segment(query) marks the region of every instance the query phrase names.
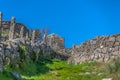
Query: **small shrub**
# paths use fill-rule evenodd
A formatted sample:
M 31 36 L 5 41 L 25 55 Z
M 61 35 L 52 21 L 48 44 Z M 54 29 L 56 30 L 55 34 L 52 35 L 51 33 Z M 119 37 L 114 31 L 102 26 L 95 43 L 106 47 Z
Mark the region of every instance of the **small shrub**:
M 33 61 L 37 60 L 36 59 L 36 52 L 32 50 L 30 53 L 30 57 L 32 60 Z
M 25 52 L 26 50 L 26 46 L 22 45 L 24 46 L 20 46 L 19 48 L 20 54 L 20 62 L 23 62 L 26 58 Z
M 114 73 L 119 72 L 120 74 L 120 57 L 117 57 L 117 58 L 113 60 L 112 64 L 110 64 L 108 65 L 108 69 L 109 73 Z
M 43 54 L 43 50 L 40 50 L 39 55 L 39 59 L 43 58 L 44 57 Z

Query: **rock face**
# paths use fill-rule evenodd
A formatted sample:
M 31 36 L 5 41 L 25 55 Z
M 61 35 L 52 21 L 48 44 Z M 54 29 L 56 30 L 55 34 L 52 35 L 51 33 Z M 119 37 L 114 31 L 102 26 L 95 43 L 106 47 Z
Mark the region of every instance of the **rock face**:
M 10 26 L 9 36 L 9 40 L 12 40 L 14 37 L 14 33 L 15 21 L 15 17 L 12 17 L 12 20 Z
M 44 36 L 44 37 L 43 41 L 41 41 L 37 40 L 37 36 L 36 38 L 35 33 L 36 30 L 32 30 L 26 29 L 26 27 L 24 25 L 16 23 L 15 20 L 15 16 L 14 18 L 13 16 L 11 21 L 3 21 L 2 18 L 2 13 L 0 13 L 0 30 L 2 30 L 0 34 L 3 34 L 1 35 L 0 36 L 0 72 L 2 72 L 5 64 L 6 65 L 7 65 L 19 67 L 22 61 L 23 63 L 26 58 L 29 59 L 33 60 L 38 61 L 41 55 L 43 56 L 41 57 L 52 58 L 66 59 L 67 56 L 66 55 L 64 56 L 65 47 L 64 46 L 64 42 L 63 38 L 56 35 L 56 34 L 49 36 L 48 37 L 45 33 Z M 1 28 L 5 28 L 5 26 L 10 28 L 7 28 L 9 29 L 5 30 Z M 9 32 L 7 33 L 6 31 L 7 31 Z M 5 34 L 5 36 L 2 35 Z M 51 40 L 50 42 L 48 41 Z
M 34 45 L 35 39 L 35 29 L 32 33 L 32 37 L 31 44 Z
M 107 62 L 117 57 L 118 56 L 120 56 L 120 34 L 115 34 L 117 35 L 105 36 L 99 36 L 95 38 L 92 40 L 87 41 L 84 43 L 80 45 L 74 45 L 72 48 L 71 52 L 71 56 L 68 61 L 72 63 L 81 63 L 87 61 L 94 61 L 103 62 Z
M 28 31 L 29 34 L 29 31 L 25 25 L 21 23 L 15 21 L 15 16 L 14 18 L 13 16 L 11 21 L 9 20 L 3 20 L 3 15 L 0 11 L 0 37 L 1 39 L 0 40 L 4 41 L 8 39 L 18 38 L 21 36 L 19 35 L 22 27 L 24 27 L 24 32 L 22 34 L 25 36 Z
M 104 62 L 108 62 L 117 57 L 120 56 L 120 34 L 113 35 L 109 36 L 99 36 L 91 40 L 89 40 L 85 42 L 80 45 L 72 45 L 74 46 L 70 49 L 65 48 L 64 43 L 64 39 L 61 37 L 55 34 L 51 34 L 47 36 L 46 32 L 43 37 L 43 39 L 39 40 L 35 35 L 35 30 L 26 29 L 26 27 L 22 25 L 19 24 L 19 25 L 15 22 L 15 17 L 14 19 L 13 17 L 11 22 L 6 22 L 2 21 L 2 15 L 0 12 L 0 29 L 4 27 L 6 26 L 4 25 L 9 25 L 10 27 L 8 39 L 4 36 L 0 35 L 0 72 L 2 72 L 4 67 L 4 65 L 8 65 L 17 66 L 19 67 L 19 63 L 24 61 L 25 60 L 24 58 L 32 59 L 33 60 L 38 61 L 41 55 L 43 56 L 41 57 L 52 58 L 56 58 L 64 60 L 68 60 L 69 63 L 74 63 L 76 64 L 81 63 L 87 61 L 93 61 Z M 17 32 L 16 25 L 19 26 L 19 29 Z M 4 34 L 5 33 L 0 33 L 0 34 Z
M 47 38 L 47 45 L 49 45 L 52 50 L 57 54 L 57 58 L 61 58 L 65 60 L 69 57 L 68 56 L 67 52 L 68 54 L 67 50 L 69 50 L 65 48 L 64 44 L 64 40 L 61 36 L 57 36 L 59 35 L 53 33 L 53 34 L 48 35 Z
M 22 27 L 20 33 L 20 38 L 23 39 L 23 38 L 24 34 L 23 36 L 24 31 L 24 27 Z
M 64 39 L 61 37 L 55 34 L 51 34 L 47 36 L 47 44 L 50 45 L 50 46 L 53 50 L 58 51 L 62 49 L 65 49 L 64 43 Z
M 21 62 L 24 62 L 25 59 L 23 58 L 31 59 L 37 61 L 38 61 L 41 55 L 43 56 L 41 57 L 51 58 L 49 59 L 54 58 L 56 58 L 66 60 L 68 59 L 67 51 L 65 50 L 67 50 L 64 46 L 64 39 L 61 37 L 55 34 L 53 35 L 54 34 L 47 36 L 48 43 L 47 44 L 43 42 L 38 42 L 40 41 L 36 42 L 35 40 L 35 36 L 34 33 L 35 33 L 33 30 L 32 40 L 28 41 L 30 40 L 25 40 L 27 39 L 23 37 L 23 36 L 19 38 L 7 40 L 8 41 L 1 41 L 0 46 L 0 72 L 2 72 L 4 67 L 4 65 L 10 65 L 14 66 L 19 67 Z M 23 32 L 22 30 L 21 34 Z M 52 41 L 49 41 L 50 40 Z

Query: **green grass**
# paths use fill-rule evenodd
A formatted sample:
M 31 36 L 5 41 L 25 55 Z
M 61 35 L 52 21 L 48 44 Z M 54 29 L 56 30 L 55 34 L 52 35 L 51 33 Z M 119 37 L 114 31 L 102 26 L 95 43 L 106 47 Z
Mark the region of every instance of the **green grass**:
M 38 65 L 39 69 L 38 67 L 38 71 L 39 71 L 37 75 L 30 76 L 22 75 L 22 77 L 26 80 L 101 80 L 104 76 L 105 78 L 105 74 L 100 75 L 100 76 L 98 75 L 100 72 L 101 71 L 96 68 L 98 64 L 95 62 L 88 63 L 88 62 L 81 64 L 76 65 L 72 64 L 68 64 L 66 61 L 56 60 L 58 59 L 53 59 L 53 60 L 49 62 L 49 60 L 44 63 L 44 66 L 42 63 L 42 66 Z M 88 72 L 91 74 L 86 74 L 84 73 Z M 94 71 L 94 75 L 93 73 Z
M 11 76 L 9 72 L 12 71 L 16 71 L 20 73 L 23 79 L 24 80 L 103 80 L 101 79 L 107 77 L 107 72 L 106 70 L 102 68 L 102 66 L 105 67 L 105 65 L 101 63 L 93 62 L 86 62 L 82 64 L 76 64 L 78 65 L 73 64 L 69 64 L 65 61 L 60 60 L 56 59 L 52 59 L 52 60 L 41 58 L 43 59 L 41 59 L 37 62 L 29 60 L 27 60 L 24 62 L 22 62 L 20 67 L 19 68 L 7 66 L 5 66 L 3 73 L 0 74 L 0 79 L 3 80 L 15 80 L 13 76 Z M 101 75 L 98 74 L 102 73 L 101 74 Z M 87 74 L 88 73 L 90 74 Z
M 19 67 L 15 66 L 15 64 L 10 63 L 10 65 L 8 65 L 4 66 L 4 70 L 1 74 L 0 72 L 0 80 L 16 80 L 11 74 L 10 72 L 12 71 L 16 71 L 22 75 L 23 80 L 102 80 L 102 78 L 113 78 L 113 80 L 119 80 L 120 76 L 120 58 L 119 58 L 108 64 L 104 63 L 92 62 L 87 62 L 80 64 L 68 64 L 67 61 L 56 59 L 47 59 L 42 56 L 43 55 L 40 51 L 41 57 L 40 55 L 38 60 L 39 61 L 35 60 L 35 52 L 31 52 L 31 54 L 30 58 L 27 58 L 24 53 L 26 49 L 26 47 L 24 45 L 20 47 L 20 58 Z

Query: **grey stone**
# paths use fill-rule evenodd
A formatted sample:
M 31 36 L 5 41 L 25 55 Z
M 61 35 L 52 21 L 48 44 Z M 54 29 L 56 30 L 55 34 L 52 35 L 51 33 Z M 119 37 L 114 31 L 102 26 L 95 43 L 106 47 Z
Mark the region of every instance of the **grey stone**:
M 120 41 L 120 35 L 119 36 L 118 35 L 116 39 L 119 43 Z
M 12 17 L 12 20 L 10 26 L 9 36 L 9 40 L 15 39 L 14 38 L 14 33 L 15 21 L 15 17 Z
M 0 11 L 0 38 L 2 34 L 2 13 Z
M 26 39 L 30 38 L 29 37 L 28 31 L 26 34 Z
M 47 36 L 47 40 L 48 46 L 49 44 L 51 48 L 56 51 L 60 50 L 65 48 L 64 43 L 64 39 L 61 37 L 55 34 L 52 34 Z
M 22 25 L 20 32 L 20 38 L 23 39 L 23 38 L 24 34 L 23 36 L 24 32 L 24 27 Z
M 31 44 L 34 45 L 35 41 L 35 29 L 32 33 L 32 37 Z
M 113 41 L 114 42 L 115 41 L 115 37 L 109 37 L 109 41 Z
M 18 72 L 14 71 L 10 73 L 14 76 L 12 77 L 14 77 L 18 80 L 23 80 L 21 76 Z
M 7 56 L 10 56 L 10 50 L 7 49 L 4 51 L 5 57 Z
M 104 80 L 112 80 L 112 78 L 103 78 L 105 79 L 101 79 Z
M 115 42 L 114 46 L 119 46 L 120 44 L 119 42 Z
M 105 47 L 102 49 L 102 53 L 107 53 L 107 47 Z
M 30 39 L 31 39 L 32 35 L 32 30 L 30 28 L 28 31 Z

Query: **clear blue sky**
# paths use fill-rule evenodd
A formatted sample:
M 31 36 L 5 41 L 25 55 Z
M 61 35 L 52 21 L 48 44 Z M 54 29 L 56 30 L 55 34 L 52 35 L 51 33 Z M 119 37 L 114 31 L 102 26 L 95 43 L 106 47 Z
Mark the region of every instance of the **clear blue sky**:
M 70 47 L 74 44 L 80 44 L 80 43 L 99 35 L 106 35 L 120 33 L 120 0 L 0 0 L 0 11 L 2 11 L 4 15 L 4 17 L 2 18 L 10 20 L 12 15 L 16 17 L 18 22 L 21 22 L 25 24 L 28 28 L 33 28 L 31 29 L 46 27 L 50 29 L 50 33 L 55 33 L 65 38 L 65 43 L 66 47 Z

